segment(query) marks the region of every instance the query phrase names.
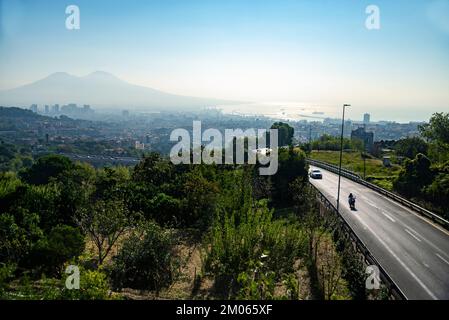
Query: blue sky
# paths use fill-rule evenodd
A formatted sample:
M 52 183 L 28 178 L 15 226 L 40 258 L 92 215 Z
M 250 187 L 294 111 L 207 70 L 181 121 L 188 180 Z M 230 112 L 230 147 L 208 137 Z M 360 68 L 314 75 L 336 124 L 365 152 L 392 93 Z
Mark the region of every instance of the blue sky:
M 392 111 L 399 114 L 412 111 L 423 116 L 430 111 L 449 111 L 449 0 L 376 0 L 368 1 L 346 0 L 172 0 L 151 1 L 77 0 L 66 1 L 44 0 L 0 0 L 0 89 L 6 89 L 34 81 L 56 71 L 64 71 L 77 75 L 83 75 L 96 70 L 104 70 L 130 82 L 180 94 L 257 101 L 296 101 L 327 105 L 339 105 L 343 102 L 350 102 L 361 110 L 367 108 Z M 70 31 L 65 28 L 65 7 L 71 4 L 79 5 L 81 15 L 81 30 Z M 381 30 L 370 30 L 365 29 L 365 7 L 373 3 L 380 8 Z

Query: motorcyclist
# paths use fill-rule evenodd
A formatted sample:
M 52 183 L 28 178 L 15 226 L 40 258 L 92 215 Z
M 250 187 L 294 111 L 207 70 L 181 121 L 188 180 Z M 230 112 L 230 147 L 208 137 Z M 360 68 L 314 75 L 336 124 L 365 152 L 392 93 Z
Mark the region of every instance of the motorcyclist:
M 355 196 L 351 193 L 350 193 L 348 198 L 349 204 L 351 208 L 355 207 Z

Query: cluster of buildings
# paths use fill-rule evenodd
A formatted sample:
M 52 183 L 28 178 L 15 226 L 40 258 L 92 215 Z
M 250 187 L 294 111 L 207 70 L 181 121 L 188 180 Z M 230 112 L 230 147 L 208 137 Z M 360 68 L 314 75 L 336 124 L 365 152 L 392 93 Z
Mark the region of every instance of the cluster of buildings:
M 391 121 L 384 121 L 372 122 L 369 112 L 363 115 L 363 121 L 358 121 L 346 120 L 344 126 L 344 137 L 354 139 L 358 139 L 362 141 L 365 148 L 368 152 L 372 151 L 376 141 L 384 141 L 399 140 L 407 137 L 418 136 L 419 132 L 418 128 L 421 123 L 415 122 L 403 123 L 399 123 Z M 295 130 L 295 137 L 302 143 L 306 143 L 318 139 L 325 134 L 339 137 L 341 134 L 341 119 L 326 118 L 321 121 L 313 121 L 301 120 L 294 124 Z
M 46 115 L 56 115 L 79 116 L 85 116 L 93 113 L 95 111 L 88 105 L 83 105 L 82 107 L 78 107 L 74 102 L 69 104 L 60 106 L 59 104 L 55 104 L 51 106 L 45 105 L 43 109 L 39 109 L 37 104 L 32 104 L 29 109 L 36 113 L 40 113 Z

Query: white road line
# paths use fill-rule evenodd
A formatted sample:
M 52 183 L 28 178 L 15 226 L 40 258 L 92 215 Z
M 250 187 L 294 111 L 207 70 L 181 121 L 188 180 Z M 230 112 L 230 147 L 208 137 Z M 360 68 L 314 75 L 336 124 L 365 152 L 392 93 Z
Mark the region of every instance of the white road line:
M 418 283 L 429 295 L 429 296 L 433 298 L 431 299 L 438 300 L 438 299 L 429 289 L 416 275 L 395 253 L 392 250 L 385 242 L 382 238 L 373 231 L 358 215 L 354 215 L 361 223 L 363 225 L 369 230 L 386 249 L 401 265 Z
M 406 224 L 404 223 L 400 223 L 414 233 L 416 236 L 420 237 L 423 241 L 427 243 L 436 250 L 443 254 L 445 257 L 449 259 L 448 255 L 441 249 L 430 241 L 425 237 L 423 236 L 414 229 Z
M 365 198 L 365 200 L 368 204 L 377 209 L 379 208 L 375 205 L 377 204 L 375 204 L 371 201 Z
M 409 230 L 407 228 L 403 230 L 407 231 L 406 232 L 419 242 L 421 242 L 421 239 L 419 238 L 415 235 Z
M 423 221 L 432 226 L 446 235 L 449 236 L 449 231 L 448 231 L 439 225 L 431 221 L 427 218 L 421 215 L 415 211 L 405 206 L 394 200 L 387 197 L 382 197 L 382 199 L 386 200 L 398 206 L 402 209 L 410 213 L 414 216 L 418 218 Z
M 446 235 L 449 236 L 449 231 L 445 229 L 439 225 L 431 221 L 427 218 L 419 214 L 415 211 L 405 206 L 394 200 L 389 198 L 390 197 L 383 196 L 379 193 L 372 190 L 364 186 L 365 190 L 363 192 L 369 191 L 370 192 L 378 195 L 382 197 L 380 199 L 388 201 L 406 211 L 425 222 Z M 338 178 L 338 175 L 324 169 L 318 168 L 321 170 L 325 170 L 323 171 L 327 172 L 327 177 L 332 177 L 332 174 L 333 176 Z M 360 185 L 356 183 L 351 180 L 348 180 L 349 183 L 354 184 L 358 187 Z M 344 180 L 343 176 L 341 180 Z
M 410 226 L 404 224 L 409 231 L 413 232 L 415 235 L 423 239 L 424 239 L 424 236 L 423 236 L 414 229 L 412 227 L 408 227 Z
M 381 209 L 381 213 L 391 221 L 394 223 L 396 222 L 396 220 L 392 218 L 392 217 L 382 210 Z
M 447 264 L 449 265 L 449 261 L 448 261 L 442 257 L 442 256 L 437 253 L 435 253 L 437 257 L 438 257 Z

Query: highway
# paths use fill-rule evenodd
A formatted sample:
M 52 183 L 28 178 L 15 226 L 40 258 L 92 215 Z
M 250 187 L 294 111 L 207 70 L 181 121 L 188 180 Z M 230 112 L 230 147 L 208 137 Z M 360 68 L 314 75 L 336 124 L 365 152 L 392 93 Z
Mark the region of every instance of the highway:
M 420 216 L 411 210 L 392 200 L 362 185 L 342 177 L 341 181 L 340 210 L 342 215 L 357 235 L 365 244 L 376 259 L 402 291 L 409 300 L 449 300 L 449 232 L 441 227 Z M 311 183 L 317 187 L 331 203 L 336 204 L 338 181 L 338 175 L 316 167 L 310 166 L 311 169 L 319 169 L 323 174 L 323 180 L 310 179 Z M 356 197 L 356 211 L 351 211 L 349 207 L 347 197 L 352 192 Z

